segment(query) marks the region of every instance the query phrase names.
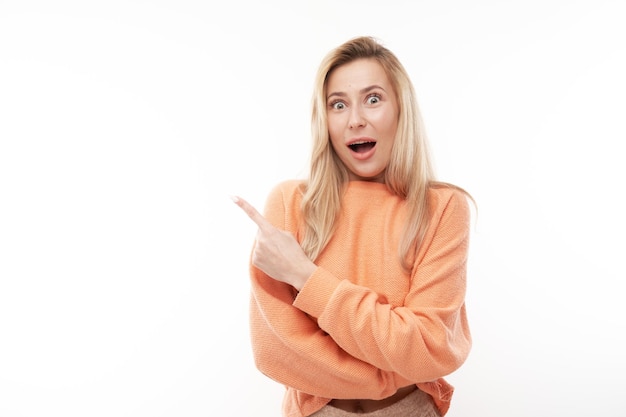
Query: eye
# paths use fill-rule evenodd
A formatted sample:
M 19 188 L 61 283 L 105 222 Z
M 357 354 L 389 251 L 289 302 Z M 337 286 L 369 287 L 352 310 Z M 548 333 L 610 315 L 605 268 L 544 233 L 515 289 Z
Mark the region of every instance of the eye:
M 381 100 L 381 98 L 379 94 L 372 94 L 367 97 L 366 102 L 369 104 L 376 104 L 380 102 Z
M 334 109 L 335 110 L 342 110 L 346 107 L 344 102 L 340 101 L 335 101 L 330 104 L 330 107 Z

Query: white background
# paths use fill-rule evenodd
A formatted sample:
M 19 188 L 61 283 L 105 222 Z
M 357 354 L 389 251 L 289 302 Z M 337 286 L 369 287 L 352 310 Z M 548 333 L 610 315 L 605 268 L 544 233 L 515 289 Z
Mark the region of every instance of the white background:
M 269 189 L 280 180 L 304 176 L 309 150 L 309 106 L 314 73 L 325 52 L 356 35 L 375 35 L 399 56 L 414 81 L 432 145 L 439 178 L 463 186 L 473 194 L 480 206 L 474 222 L 469 273 L 468 311 L 475 341 L 469 360 L 448 379 L 457 389 L 448 417 L 623 416 L 626 337 L 623 289 L 625 244 L 624 155 L 626 100 L 626 15 L 623 1 L 596 0 L 582 1 L 234 1 L 218 3 L 195 0 L 37 2 L 0 0 L 0 416 L 279 416 L 282 387 L 257 372 L 251 360 L 247 319 L 248 288 L 247 259 L 256 228 L 228 199 L 237 193 L 261 208 Z

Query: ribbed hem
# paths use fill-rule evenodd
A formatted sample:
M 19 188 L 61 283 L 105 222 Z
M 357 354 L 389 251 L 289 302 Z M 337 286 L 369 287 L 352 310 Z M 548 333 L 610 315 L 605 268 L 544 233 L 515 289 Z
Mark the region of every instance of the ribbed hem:
M 341 281 L 323 268 L 319 266 L 308 280 L 295 299 L 293 305 L 299 309 L 312 316 L 318 318 L 323 312 L 330 300 L 334 292 Z

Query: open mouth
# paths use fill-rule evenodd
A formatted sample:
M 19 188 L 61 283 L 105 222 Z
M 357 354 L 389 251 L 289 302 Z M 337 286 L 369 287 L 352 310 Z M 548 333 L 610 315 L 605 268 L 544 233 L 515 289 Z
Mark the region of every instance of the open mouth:
M 348 146 L 353 152 L 360 153 L 364 153 L 369 151 L 375 147 L 376 143 L 377 142 L 371 141 L 362 141 L 358 142 L 355 142 L 348 145 Z

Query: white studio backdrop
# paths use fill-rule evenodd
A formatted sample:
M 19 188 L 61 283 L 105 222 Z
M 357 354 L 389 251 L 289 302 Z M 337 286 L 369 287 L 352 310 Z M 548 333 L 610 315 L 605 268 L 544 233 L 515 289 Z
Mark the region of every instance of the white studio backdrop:
M 0 417 L 81 416 L 279 416 L 283 388 L 254 369 L 248 336 L 248 257 L 256 227 L 230 202 L 229 195 L 240 194 L 261 209 L 268 191 L 280 180 L 305 176 L 309 147 L 309 105 L 314 72 L 326 51 L 357 35 L 375 35 L 397 54 L 413 78 L 431 142 L 438 175 L 469 190 L 477 200 L 468 279 L 468 309 L 475 345 L 466 365 L 448 377 L 457 390 L 448 417 L 498 417 L 622 415 L 626 342 L 622 290 L 625 222 L 623 144 L 626 137 L 626 11 L 622 1 L 328 1 L 208 2 L 189 0 L 80 2 L 0 1 Z

